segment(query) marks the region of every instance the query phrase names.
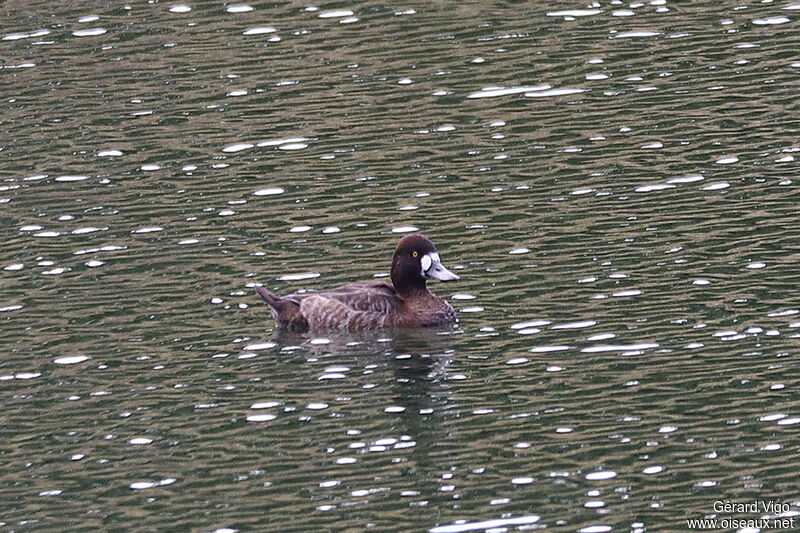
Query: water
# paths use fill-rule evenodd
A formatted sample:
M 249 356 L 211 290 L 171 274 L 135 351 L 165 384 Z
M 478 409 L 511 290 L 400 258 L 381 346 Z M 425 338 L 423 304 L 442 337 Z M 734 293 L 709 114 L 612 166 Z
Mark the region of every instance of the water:
M 680 4 L 657 0 L 635 4 L 336 4 L 137 3 L 87 7 L 28 1 L 2 10 L 3 91 L 0 148 L 0 211 L 4 230 L 0 259 L 0 382 L 4 406 L 0 424 L 0 528 L 14 531 L 121 530 L 465 530 L 534 528 L 583 532 L 685 530 L 686 520 L 710 516 L 755 519 L 777 513 L 715 513 L 714 501 L 787 503 L 786 518 L 797 514 L 797 371 L 796 162 L 797 6 L 788 3 Z M 394 245 L 403 233 L 420 230 L 431 237 L 463 281 L 430 287 L 456 306 L 461 320 L 457 330 L 281 336 L 252 288 L 258 282 L 279 293 L 386 275 Z

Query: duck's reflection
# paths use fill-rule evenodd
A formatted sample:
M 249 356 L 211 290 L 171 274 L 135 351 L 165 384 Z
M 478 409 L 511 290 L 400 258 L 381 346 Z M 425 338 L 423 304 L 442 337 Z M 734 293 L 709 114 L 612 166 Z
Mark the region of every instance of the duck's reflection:
M 349 360 L 362 362 L 367 372 L 375 371 L 376 381 L 370 384 L 381 389 L 375 399 L 393 421 L 392 434 L 401 438 L 409 449 L 404 455 L 404 469 L 417 472 L 421 478 L 427 480 L 418 488 L 429 494 L 438 494 L 438 478 L 442 470 L 449 467 L 441 463 L 441 457 L 433 452 L 448 440 L 445 418 L 452 414 L 452 371 L 448 368 L 455 359 L 458 337 L 465 332 L 459 328 L 427 329 L 377 330 L 358 332 L 328 332 L 311 335 L 279 331 L 272 339 L 282 347 L 281 351 L 300 353 L 307 358 L 321 360 L 328 358 L 338 363 Z
M 314 335 L 295 333 L 284 330 L 276 330 L 273 340 L 282 346 L 282 351 L 290 352 L 299 351 L 306 357 L 351 357 L 372 363 L 390 365 L 394 373 L 397 406 L 405 407 L 405 412 L 425 413 L 432 408 L 435 398 L 441 398 L 449 364 L 453 361 L 455 339 L 464 331 L 455 327 L 347 332 L 332 331 Z
M 320 356 L 332 355 L 361 356 L 389 355 L 400 361 L 407 359 L 402 355 L 417 356 L 428 358 L 432 355 L 440 355 L 451 352 L 455 337 L 464 332 L 457 328 L 450 327 L 446 328 L 427 328 L 387 330 L 374 330 L 351 332 L 333 330 L 317 334 L 297 333 L 282 329 L 276 330 L 272 340 L 282 346 L 283 351 L 301 350 L 305 353 Z

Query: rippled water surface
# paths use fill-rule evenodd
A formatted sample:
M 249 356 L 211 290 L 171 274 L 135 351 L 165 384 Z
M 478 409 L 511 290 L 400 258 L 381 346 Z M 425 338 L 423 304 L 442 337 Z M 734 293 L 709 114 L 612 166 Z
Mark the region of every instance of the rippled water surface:
M 465 531 L 495 528 L 585 532 L 686 530 L 688 518 L 773 518 L 771 512 L 715 513 L 715 500 L 785 502 L 784 519 L 797 515 L 800 406 L 797 351 L 800 328 L 797 164 L 800 5 L 789 2 L 398 3 L 198 2 L 39 2 L 5 2 L 0 9 L 0 218 L 3 236 L 0 251 L 0 529 L 18 531 L 168 530 L 173 531 Z M 430 285 L 457 308 L 461 322 L 454 331 L 389 331 L 280 335 L 253 289 L 259 283 L 281 294 L 386 275 L 397 239 L 416 229 L 431 237 L 461 282 Z

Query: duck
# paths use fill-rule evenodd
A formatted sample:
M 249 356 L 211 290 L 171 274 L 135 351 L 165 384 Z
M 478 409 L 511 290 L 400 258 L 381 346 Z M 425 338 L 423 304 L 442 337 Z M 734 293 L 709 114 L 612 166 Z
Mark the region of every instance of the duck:
M 388 328 L 417 328 L 450 326 L 457 323 L 457 316 L 452 306 L 446 301 L 430 292 L 425 284 L 429 278 L 445 282 L 461 279 L 442 264 L 439 253 L 433 242 L 423 235 L 415 233 L 403 237 L 398 243 L 392 259 L 390 278 L 391 283 L 377 280 L 350 283 L 336 288 L 278 296 L 261 286 L 256 287 L 257 294 L 270 306 L 272 316 L 278 327 L 298 332 L 332 329 L 355 331 Z

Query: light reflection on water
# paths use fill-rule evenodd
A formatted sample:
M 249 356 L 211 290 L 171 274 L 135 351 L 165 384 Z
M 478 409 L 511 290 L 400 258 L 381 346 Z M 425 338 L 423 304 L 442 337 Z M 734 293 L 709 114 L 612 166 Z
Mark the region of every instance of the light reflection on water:
M 655 1 L 628 5 L 513 5 L 480 10 L 465 4 L 413 6 L 262 4 L 133 4 L 85 11 L 33 1 L 13 8 L 0 35 L 5 76 L 0 202 L 6 233 L 0 253 L 0 381 L 4 394 L 5 444 L 0 445 L 0 528 L 48 530 L 162 528 L 166 517 L 179 530 L 349 529 L 463 531 L 536 527 L 569 531 L 683 530 L 685 519 L 710 515 L 714 500 L 798 502 L 790 468 L 798 442 L 794 347 L 798 338 L 794 153 L 800 150 L 792 126 L 798 67 L 792 31 L 797 6 L 766 3 L 713 9 Z M 459 311 L 456 330 L 295 336 L 274 332 L 268 311 L 252 291 L 260 283 L 281 294 L 386 276 L 396 240 L 411 230 L 427 233 L 463 279 L 456 285 L 430 284 Z

